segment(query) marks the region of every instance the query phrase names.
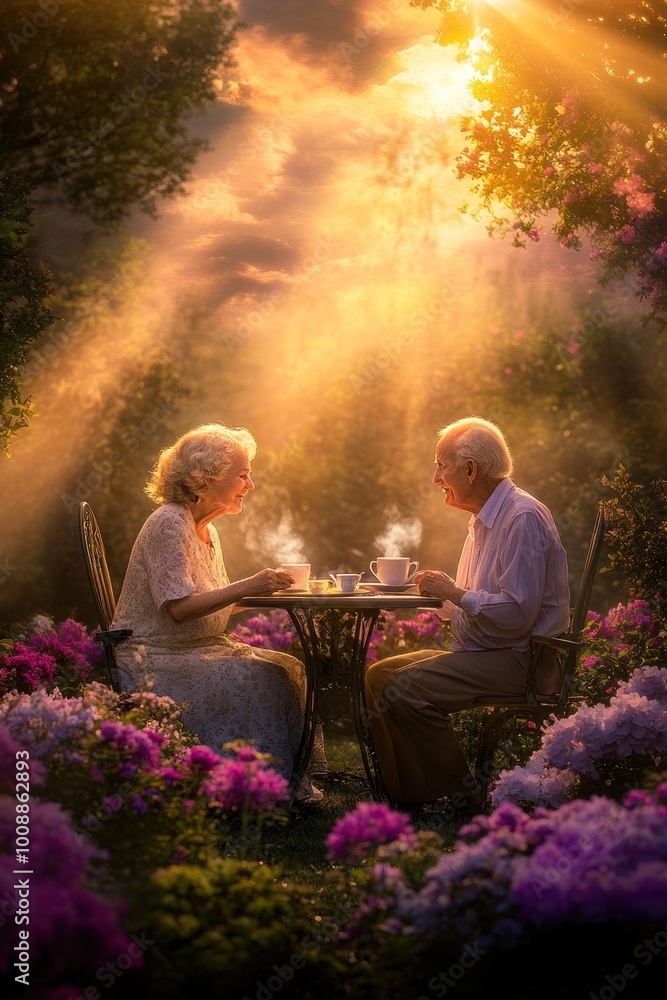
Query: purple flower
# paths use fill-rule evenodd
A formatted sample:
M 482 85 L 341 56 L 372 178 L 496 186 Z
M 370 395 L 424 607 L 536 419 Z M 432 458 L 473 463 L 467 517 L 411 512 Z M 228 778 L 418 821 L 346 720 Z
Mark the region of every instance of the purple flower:
M 185 775 L 171 765 L 167 765 L 156 772 L 157 776 L 162 779 L 165 785 L 169 787 L 175 783 L 182 780 Z
M 0 793 L 14 794 L 16 783 L 16 775 L 22 771 L 17 769 L 16 762 L 19 758 L 15 755 L 24 748 L 14 740 L 4 725 L 0 724 Z M 43 782 L 45 774 L 43 765 L 38 760 L 31 760 L 29 769 L 25 772 L 29 777 L 30 783 L 36 785 Z
M 123 797 L 119 794 L 115 794 L 104 798 L 104 803 L 105 809 L 110 813 L 118 812 L 122 808 L 123 802 Z
M 654 800 L 649 793 L 638 789 L 632 789 L 625 797 L 622 804 L 628 809 L 632 809 L 639 806 L 650 805 L 654 805 Z
M 188 750 L 183 761 L 184 766 L 193 771 L 204 773 L 208 773 L 220 763 L 222 758 L 207 746 L 203 745 L 197 745 Z
M 25 642 L 17 642 L 12 652 L 0 657 L 0 675 L 7 683 L 13 671 L 17 680 L 34 688 L 51 683 L 60 668 L 75 668 L 82 680 L 89 678 L 94 665 L 103 662 L 103 652 L 99 645 L 88 635 L 84 626 L 69 618 L 56 629 L 51 620 L 43 616 L 35 616 L 34 631 Z
M 579 775 L 599 779 L 596 762 L 608 755 L 626 759 L 634 755 L 645 756 L 648 764 L 655 756 L 667 754 L 667 668 L 652 666 L 634 670 L 628 681 L 619 684 L 608 705 L 582 705 L 571 715 L 554 721 L 545 727 L 540 749 L 533 754 L 525 766 L 502 771 L 491 792 L 492 801 L 496 804 L 505 801 L 519 802 L 526 801 L 554 807 L 566 801 Z
M 281 801 L 289 800 L 289 782 L 261 759 L 248 760 L 238 759 L 222 759 L 210 773 L 202 786 L 202 791 L 209 799 L 211 803 L 232 810 L 241 810 L 248 809 L 252 811 L 273 809 Z
M 85 705 L 81 698 L 63 698 L 57 688 L 50 694 L 40 688 L 29 694 L 6 696 L 0 703 L 0 722 L 4 724 L 12 737 L 17 740 L 30 751 L 31 758 L 46 759 L 55 754 L 70 760 L 75 752 L 71 750 L 71 745 L 77 743 L 92 730 L 98 713 L 94 707 Z
M 382 803 L 372 803 L 362 802 L 351 812 L 337 821 L 326 840 L 329 859 L 365 856 L 371 854 L 390 857 L 402 852 L 413 850 L 417 847 L 418 841 L 408 815 L 394 810 Z
M 138 815 L 144 815 L 148 810 L 148 805 L 139 793 L 132 795 L 130 799 L 131 809 Z
M 159 762 L 161 746 L 167 738 L 155 732 L 140 730 L 132 725 L 113 720 L 104 720 L 100 725 L 98 732 L 100 740 L 109 742 L 118 750 L 127 755 L 129 759 L 119 763 L 119 770 L 125 769 L 125 776 L 131 776 L 128 772 L 128 766 L 132 774 L 141 766 L 148 771 L 153 770 Z
M 281 609 L 271 610 L 268 614 L 263 613 L 248 619 L 244 625 L 237 625 L 231 634 L 232 638 L 256 647 L 286 651 L 298 646 L 298 640 L 295 631 L 290 627 L 291 621 L 287 612 Z

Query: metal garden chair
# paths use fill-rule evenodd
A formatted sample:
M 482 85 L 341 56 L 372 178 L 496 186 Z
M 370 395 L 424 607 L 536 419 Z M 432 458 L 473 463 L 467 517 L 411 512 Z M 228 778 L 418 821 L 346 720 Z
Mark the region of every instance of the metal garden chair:
M 476 777 L 481 789 L 483 802 L 487 802 L 489 784 L 493 773 L 493 760 L 503 732 L 510 724 L 518 719 L 533 721 L 540 725 L 553 713 L 558 717 L 565 715 L 584 699 L 576 691 L 576 677 L 582 645 L 582 633 L 585 625 L 593 585 L 604 541 L 605 525 L 603 510 L 599 506 L 577 595 L 567 631 L 556 637 L 535 635 L 531 637 L 530 656 L 525 697 L 517 699 L 516 695 L 497 695 L 484 700 L 480 705 L 487 708 L 483 721 L 475 769 Z M 544 695 L 537 691 L 538 670 L 545 654 L 552 655 L 555 650 L 560 670 L 560 688 L 556 694 Z
M 116 609 L 116 602 L 106 559 L 105 549 L 100 529 L 92 509 L 88 503 L 84 501 L 79 506 L 79 529 L 84 561 L 99 620 L 100 628 L 94 635 L 95 641 L 102 642 L 111 685 L 114 691 L 121 693 L 122 687 L 115 658 L 115 649 L 118 644 L 133 634 L 131 629 L 110 629 Z

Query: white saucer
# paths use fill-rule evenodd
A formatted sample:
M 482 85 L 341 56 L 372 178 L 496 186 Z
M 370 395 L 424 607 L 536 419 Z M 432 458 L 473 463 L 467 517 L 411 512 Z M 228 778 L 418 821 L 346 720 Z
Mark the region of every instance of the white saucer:
M 366 581 L 359 586 L 363 586 L 369 590 L 390 593 L 404 593 L 411 590 L 416 589 L 416 584 L 412 583 L 408 583 L 400 585 L 393 585 Z

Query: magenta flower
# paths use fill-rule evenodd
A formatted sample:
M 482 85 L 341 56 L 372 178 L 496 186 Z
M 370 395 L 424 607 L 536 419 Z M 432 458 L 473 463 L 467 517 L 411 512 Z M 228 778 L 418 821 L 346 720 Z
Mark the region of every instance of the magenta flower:
M 236 759 L 221 759 L 218 765 L 210 771 L 201 791 L 207 796 L 211 803 L 233 811 L 248 809 L 252 811 L 271 810 L 280 802 L 290 799 L 289 782 L 261 759 L 245 760 L 237 757 Z
M 101 723 L 97 734 L 101 740 L 110 742 L 114 747 L 128 755 L 130 759 L 119 764 L 119 770 L 127 777 L 135 773 L 140 766 L 149 771 L 157 766 L 160 756 L 160 747 L 167 740 L 163 735 L 149 730 L 140 730 L 132 725 L 113 720 L 106 720 Z
M 165 785 L 169 787 L 175 783 L 182 780 L 185 775 L 171 765 L 167 765 L 156 772 L 157 776 L 162 779 Z
M 207 746 L 203 745 L 197 745 L 189 749 L 186 754 L 183 761 L 183 766 L 193 771 L 204 773 L 208 773 L 220 764 L 222 758 Z
M 0 668 L 2 668 L 2 678 L 10 683 L 13 672 L 15 679 L 15 684 L 25 684 L 34 689 L 43 683 L 47 683 L 53 680 L 57 671 L 57 664 L 55 659 L 52 655 L 32 649 L 23 643 L 17 642 L 12 653 L 0 657 Z
M 335 859 L 373 855 L 390 857 L 405 851 L 414 850 L 419 843 L 408 815 L 394 810 L 382 803 L 372 803 L 362 802 L 351 812 L 337 821 L 326 840 L 329 859 Z

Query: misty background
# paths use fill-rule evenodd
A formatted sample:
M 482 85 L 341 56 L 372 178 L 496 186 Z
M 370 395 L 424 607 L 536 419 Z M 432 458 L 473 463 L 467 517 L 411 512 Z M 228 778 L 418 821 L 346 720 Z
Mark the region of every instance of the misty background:
M 217 101 L 189 121 L 189 130 L 212 144 L 197 160 L 185 197 L 161 200 L 155 221 L 137 211 L 120 230 L 106 235 L 53 200 L 38 207 L 30 248 L 54 271 L 61 320 L 38 339 L 31 353 L 27 383 L 39 416 L 16 439 L 0 470 L 0 618 L 4 624 L 44 612 L 97 625 L 79 548 L 78 501 L 88 499 L 101 525 L 117 596 L 135 536 L 152 507 L 142 488 L 160 450 L 193 425 L 216 420 L 250 429 L 259 444 L 252 472 L 256 487 L 240 515 L 217 520 L 228 572 L 233 580 L 284 560 L 310 561 L 317 577 L 332 571 L 366 572 L 377 555 L 399 554 L 453 574 L 469 516 L 446 508 L 431 480 L 438 428 L 465 415 L 481 415 L 501 425 L 515 458 L 514 482 L 550 506 L 568 552 L 572 587 L 576 588 L 599 499 L 607 495 L 600 479 L 623 463 L 645 482 L 662 475 L 667 457 L 664 340 L 642 322 L 642 308 L 629 285 L 601 286 L 587 250 L 565 250 L 548 234 L 524 251 L 488 236 L 483 222 L 460 212 L 470 193 L 456 176 L 455 158 L 463 143 L 458 117 L 476 107 L 466 88 L 467 67 L 434 42 L 437 14 L 397 3 L 258 1 L 238 4 L 245 25 Z M 609 572 L 598 578 L 591 605 L 600 611 L 626 598 L 622 581 Z

